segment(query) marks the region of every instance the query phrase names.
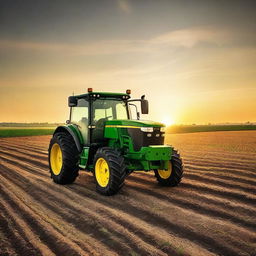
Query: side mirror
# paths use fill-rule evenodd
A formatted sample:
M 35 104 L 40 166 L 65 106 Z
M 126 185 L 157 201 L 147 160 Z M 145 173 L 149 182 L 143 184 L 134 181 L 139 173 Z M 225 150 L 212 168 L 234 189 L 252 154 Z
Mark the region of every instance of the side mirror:
M 149 111 L 148 106 L 148 100 L 145 100 L 144 98 L 142 99 L 141 100 L 141 113 L 144 114 L 148 114 Z
M 77 98 L 74 96 L 69 96 L 68 101 L 68 106 L 71 107 L 77 106 Z

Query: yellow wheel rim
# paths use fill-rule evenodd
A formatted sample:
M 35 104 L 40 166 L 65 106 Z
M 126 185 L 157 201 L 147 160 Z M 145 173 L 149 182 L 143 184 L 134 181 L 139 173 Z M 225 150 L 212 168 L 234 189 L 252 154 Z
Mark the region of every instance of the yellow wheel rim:
M 166 170 L 158 170 L 158 172 L 159 176 L 163 179 L 167 179 L 171 176 L 172 170 L 172 166 L 170 160 L 168 164 L 168 169 Z
M 110 172 L 109 167 L 107 161 L 103 158 L 99 158 L 96 163 L 95 168 L 95 173 L 96 179 L 98 183 L 101 187 L 106 187 L 108 185 L 110 176 Z
M 54 175 L 59 175 L 60 171 L 61 173 L 62 165 L 62 152 L 60 147 L 59 144 L 56 143 L 52 146 L 50 154 L 50 162 L 52 171 Z

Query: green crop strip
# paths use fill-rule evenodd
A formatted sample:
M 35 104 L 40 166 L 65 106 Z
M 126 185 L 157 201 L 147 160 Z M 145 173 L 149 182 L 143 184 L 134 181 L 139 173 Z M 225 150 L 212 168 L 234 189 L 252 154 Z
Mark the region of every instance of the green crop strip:
M 52 135 L 54 131 L 54 129 L 38 129 L 34 128 L 32 129 L 28 128 L 22 129 L 16 129 L 6 128 L 8 129 L 3 128 L 1 129 L 0 130 L 0 137 L 14 137 L 27 136 L 31 136 L 48 135 Z

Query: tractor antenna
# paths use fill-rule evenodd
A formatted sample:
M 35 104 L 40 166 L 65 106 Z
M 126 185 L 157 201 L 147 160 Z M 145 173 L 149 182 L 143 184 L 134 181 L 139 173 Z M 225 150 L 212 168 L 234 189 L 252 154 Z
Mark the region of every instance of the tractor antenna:
M 74 90 L 73 92 L 73 97 L 74 95 Z

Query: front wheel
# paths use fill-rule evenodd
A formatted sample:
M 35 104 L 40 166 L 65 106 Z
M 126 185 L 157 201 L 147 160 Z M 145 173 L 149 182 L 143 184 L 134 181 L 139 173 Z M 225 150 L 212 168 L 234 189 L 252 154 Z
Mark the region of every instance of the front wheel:
M 126 174 L 126 170 L 124 162 L 124 159 L 118 151 L 107 147 L 104 147 L 97 150 L 94 159 L 94 175 L 96 183 L 96 191 L 104 195 L 112 195 L 116 193 L 120 190 L 123 185 Z
M 155 174 L 155 176 L 160 185 L 167 186 L 177 186 L 180 182 L 182 178 L 183 174 L 183 167 L 182 160 L 179 154 L 176 150 L 173 150 L 172 158 L 171 159 L 168 164 L 168 170 L 154 170 Z

